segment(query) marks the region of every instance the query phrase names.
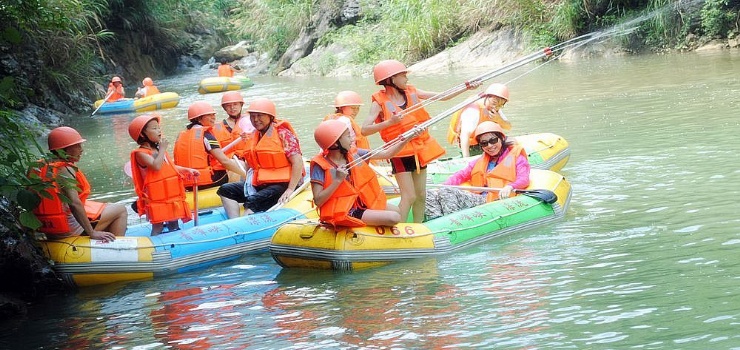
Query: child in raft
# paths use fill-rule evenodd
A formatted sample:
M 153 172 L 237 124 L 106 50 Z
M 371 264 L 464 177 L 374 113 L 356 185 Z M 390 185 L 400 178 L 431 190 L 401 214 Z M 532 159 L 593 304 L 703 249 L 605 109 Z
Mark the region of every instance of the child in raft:
M 322 152 L 311 159 L 310 170 L 311 185 L 314 201 L 318 209 L 321 221 L 335 226 L 360 227 L 367 225 L 382 226 L 393 226 L 402 220 L 399 207 L 387 203 L 386 196 L 378 182 L 376 173 L 369 167 L 366 161 L 355 161 L 360 157 L 366 156 L 370 151 L 366 149 L 359 149 L 352 147 L 352 139 L 349 127 L 344 122 L 337 120 L 327 120 L 319 124 L 314 133 L 314 137 Z M 370 156 L 366 159 L 386 159 L 395 155 L 413 137 L 411 137 Z
M 139 195 L 135 205 L 137 213 L 141 216 L 145 214 L 152 225 L 151 235 L 156 236 L 162 232 L 166 223 L 169 232 L 179 229 L 179 218 L 186 222 L 191 219 L 191 211 L 185 199 L 185 187 L 182 177 L 196 177 L 200 175 L 197 170 L 176 165 L 167 154 L 168 140 L 163 137 L 160 128 L 160 116 L 153 114 L 137 116 L 130 124 L 128 130 L 131 137 L 140 147 L 131 152 L 132 175 L 136 194 Z

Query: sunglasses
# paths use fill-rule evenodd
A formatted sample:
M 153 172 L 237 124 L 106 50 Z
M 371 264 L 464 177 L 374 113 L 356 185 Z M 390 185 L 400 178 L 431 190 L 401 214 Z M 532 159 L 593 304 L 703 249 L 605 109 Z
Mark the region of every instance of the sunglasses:
M 488 146 L 489 144 L 493 145 L 499 142 L 499 137 L 494 136 L 487 140 L 481 140 L 479 141 L 479 145 L 483 148 Z

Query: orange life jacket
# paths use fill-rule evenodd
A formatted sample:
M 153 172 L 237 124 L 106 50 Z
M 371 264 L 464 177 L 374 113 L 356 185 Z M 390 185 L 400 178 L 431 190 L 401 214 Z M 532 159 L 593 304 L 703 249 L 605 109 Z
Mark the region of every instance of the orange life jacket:
M 65 234 L 70 233 L 71 229 L 66 218 L 71 214 L 69 207 L 63 203 L 59 196 L 61 191 L 56 180 L 60 169 L 74 166 L 72 162 L 59 161 L 48 163 L 41 163 L 39 168 L 32 169 L 44 182 L 53 182 L 53 187 L 46 189 L 51 198 L 47 198 L 42 195 L 40 203 L 34 212 L 43 225 L 37 231 L 51 234 Z M 78 185 L 78 197 L 84 205 L 87 217 L 91 220 L 98 220 L 106 204 L 86 199 L 91 191 L 91 187 L 82 170 L 77 169 L 75 175 L 75 179 Z
M 166 153 L 165 158 L 160 170 L 156 171 L 148 168 L 142 169 L 137 165 L 132 170 L 133 180 L 135 191 L 138 196 L 137 207 L 139 216 L 146 214 L 148 220 L 154 224 L 182 219 L 184 223 L 191 219 L 190 209 L 185 199 L 185 193 L 184 182 Z M 131 152 L 130 158 L 132 165 L 137 164 L 136 153 L 141 152 L 153 156 L 153 150 L 139 148 Z
M 290 182 L 291 174 L 291 164 L 285 153 L 281 138 L 279 137 L 278 128 L 286 128 L 295 135 L 295 132 L 290 123 L 286 121 L 276 119 L 271 126 L 265 135 L 260 135 L 259 131 L 255 130 L 245 153 L 245 158 L 250 166 L 254 169 L 254 173 L 252 182 L 254 186 L 257 186 L 270 183 L 283 183 Z
M 387 209 L 386 196 L 379 184 L 375 173 L 364 161 L 350 170 L 349 180 L 345 179 L 326 202 L 318 208 L 321 221 L 329 223 L 335 226 L 358 227 L 366 226 L 364 222 L 347 214 L 353 208 L 359 206 L 358 198 L 361 202 L 363 208 L 382 210 Z M 331 170 L 336 168 L 320 153 L 311 160 L 312 164 L 318 164 L 324 171 L 324 188 L 330 186 L 332 179 Z M 347 162 L 351 163 L 354 159 L 352 155 L 356 153 L 356 149 L 351 149 L 347 155 Z
M 515 144 L 510 149 L 507 155 L 499 161 L 492 171 L 486 172 L 489 163 L 491 158 L 485 151 L 475 164 L 471 173 L 471 178 L 470 182 L 472 186 L 484 187 L 500 188 L 516 180 L 516 160 L 520 155 L 527 156 L 526 152 L 521 145 Z M 489 202 L 499 199 L 498 191 L 489 191 L 486 200 Z M 512 191 L 512 197 L 517 193 Z
M 106 100 L 106 102 L 112 102 L 125 98 L 125 94 L 123 86 L 121 86 L 117 88 L 112 84 L 114 83 L 109 83 L 107 93 L 110 93 L 110 95 Z
M 232 77 L 234 76 L 234 72 L 232 68 L 229 64 L 220 64 L 218 68 L 218 76 L 221 77 Z
M 346 116 L 341 113 L 334 113 L 324 117 L 324 121 L 329 120 L 333 120 L 338 119 L 343 116 L 349 119 L 355 136 L 355 144 L 357 148 L 364 149 L 370 149 L 369 139 L 361 133 L 361 128 L 352 117 Z
M 459 145 L 460 141 L 459 137 L 461 128 L 461 114 L 468 109 L 477 109 L 479 115 L 477 125 L 485 121 L 491 121 L 495 122 L 495 120 L 489 112 L 486 109 L 482 101 L 477 101 L 464 107 L 456 112 L 452 115 L 448 129 L 447 138 L 448 143 L 456 145 Z M 471 146 L 478 144 L 477 140 L 471 134 L 469 144 Z
M 240 139 L 242 131 L 238 124 L 235 123 L 234 127 L 229 132 L 227 121 L 223 120 L 221 123 L 217 123 L 212 127 L 211 132 L 219 142 L 221 148 L 224 148 L 235 140 Z M 241 156 L 247 148 L 246 142 L 240 142 L 224 153 L 228 158 L 232 158 L 233 155 Z M 225 170 L 225 167 L 216 161 L 212 166 L 214 170 Z
M 193 178 L 197 180 L 197 185 L 201 186 L 210 184 L 213 182 L 212 178 L 213 170 L 211 166 L 213 157 L 206 151 L 204 142 L 205 134 L 211 127 L 198 127 L 194 126 L 181 132 L 176 140 L 174 150 L 174 160 L 176 165 L 195 169 L 200 172 L 200 176 Z M 192 186 L 196 184 L 194 179 L 185 179 L 185 186 Z
M 419 166 L 422 167 L 445 154 L 445 150 L 439 145 L 435 139 L 430 136 L 426 129 L 420 135 L 410 141 L 397 153 L 396 157 L 416 156 Z M 380 136 L 385 142 L 389 142 L 405 132 L 410 130 L 416 125 L 430 119 L 429 115 L 424 108 L 420 108 L 403 116 L 400 123 L 392 125 L 380 131 Z M 389 99 L 384 90 L 382 90 L 372 95 L 372 100 L 378 103 L 382 107 L 381 121 L 389 120 L 395 112 L 402 112 L 402 110 Z M 405 92 L 407 104 L 407 109 L 415 105 L 420 103 L 416 89 L 409 84 Z
M 157 87 L 152 85 L 153 86 L 145 86 L 142 88 L 144 92 L 142 97 L 146 97 L 158 94 L 160 94 L 160 92 Z

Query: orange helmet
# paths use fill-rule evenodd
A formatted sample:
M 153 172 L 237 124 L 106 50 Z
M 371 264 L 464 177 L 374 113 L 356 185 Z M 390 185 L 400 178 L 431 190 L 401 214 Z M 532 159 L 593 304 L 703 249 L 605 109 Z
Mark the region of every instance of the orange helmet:
M 485 90 L 484 95 L 491 95 L 496 96 L 502 98 L 507 101 L 509 100 L 509 90 L 507 86 L 503 84 L 499 83 L 495 83 L 491 85 Z
M 380 82 L 399 73 L 407 72 L 408 70 L 404 64 L 396 60 L 384 60 L 375 65 L 373 69 L 373 73 L 376 84 L 380 85 Z
M 504 130 L 497 123 L 490 121 L 484 121 L 479 124 L 474 131 L 474 136 L 476 139 L 483 134 L 492 132 L 499 133 L 504 136 L 505 136 Z
M 48 147 L 50 151 L 61 149 L 77 144 L 81 143 L 87 140 L 82 138 L 78 131 L 70 127 L 63 126 L 53 129 L 48 135 Z
M 270 115 L 273 117 L 277 117 L 275 104 L 270 100 L 266 98 L 257 98 L 250 103 L 247 109 L 247 112 L 262 113 Z
M 161 122 L 160 116 L 156 114 L 144 114 L 137 117 L 133 119 L 129 125 L 128 130 L 129 134 L 134 141 L 138 142 L 139 137 L 146 125 L 150 121 L 155 119 L 159 122 Z
M 121 78 L 117 76 L 115 76 L 111 79 L 111 83 L 118 82 L 122 82 Z
M 243 104 L 244 100 L 240 92 L 236 91 L 229 91 L 225 93 L 224 93 L 221 100 L 221 106 L 230 103 L 238 102 Z
M 216 113 L 212 106 L 208 103 L 204 101 L 196 101 L 189 106 L 188 111 L 188 120 L 192 120 L 204 115 L 212 114 L 216 114 Z
M 153 86 L 153 80 L 149 77 L 145 77 L 142 82 L 143 86 Z
M 314 136 L 315 140 L 319 146 L 322 150 L 326 150 L 330 147 L 335 144 L 342 134 L 348 129 L 348 125 L 341 121 L 334 119 L 321 122 L 317 127 L 314 132 Z
M 353 106 L 359 106 L 363 105 L 361 96 L 357 93 L 353 91 L 342 91 L 336 94 L 334 107 Z

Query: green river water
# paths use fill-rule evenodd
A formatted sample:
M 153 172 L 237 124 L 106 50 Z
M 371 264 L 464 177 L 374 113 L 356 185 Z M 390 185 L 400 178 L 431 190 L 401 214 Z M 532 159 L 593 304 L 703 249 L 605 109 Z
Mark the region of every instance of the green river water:
M 69 349 L 92 348 L 123 349 L 459 349 L 740 349 L 740 259 L 734 250 L 740 249 L 740 51 L 600 58 L 574 62 L 556 61 L 521 76 L 531 65 L 496 79 L 510 84 L 511 100 L 504 110 L 514 125 L 512 135 L 551 131 L 569 140 L 572 156 L 563 172 L 574 188 L 567 216 L 561 222 L 511 235 L 449 255 L 349 273 L 281 269 L 266 252 L 209 268 L 148 281 L 90 288 L 34 306 L 26 317 L 6 325 L 0 338 L 0 349 Z M 316 153 L 312 129 L 329 112 L 333 97 L 340 90 L 355 89 L 367 100 L 375 88 L 370 78 L 301 78 L 253 77 L 255 86 L 242 92 L 246 99 L 264 95 L 276 101 L 279 115 L 294 122 L 306 157 Z M 127 202 L 133 195 L 132 185 L 121 169 L 135 145 L 125 130 L 133 115 L 82 117 L 70 121 L 88 140 L 80 165 L 91 179 L 96 199 Z M 197 71 L 157 82 L 161 91 L 176 91 L 183 97 L 178 108 L 162 111 L 165 133 L 172 142 L 186 123 L 186 108 L 192 102 L 203 98 L 218 108 L 221 94 L 198 95 L 196 83 L 214 71 Z M 441 91 L 483 72 L 455 72 L 448 74 L 409 74 L 410 82 L 426 90 Z M 434 116 L 460 100 L 435 103 L 428 108 Z M 431 134 L 443 140 L 447 119 L 434 126 Z M 364 120 L 369 108 L 366 104 L 360 114 Z

